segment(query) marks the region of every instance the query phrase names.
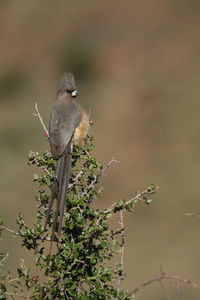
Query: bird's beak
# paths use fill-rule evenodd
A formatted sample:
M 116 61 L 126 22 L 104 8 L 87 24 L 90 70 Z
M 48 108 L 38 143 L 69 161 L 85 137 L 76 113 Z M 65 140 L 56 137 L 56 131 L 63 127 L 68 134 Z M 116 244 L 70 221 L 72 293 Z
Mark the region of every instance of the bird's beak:
M 74 90 L 71 94 L 72 97 L 77 97 L 78 95 L 78 91 L 76 90 Z

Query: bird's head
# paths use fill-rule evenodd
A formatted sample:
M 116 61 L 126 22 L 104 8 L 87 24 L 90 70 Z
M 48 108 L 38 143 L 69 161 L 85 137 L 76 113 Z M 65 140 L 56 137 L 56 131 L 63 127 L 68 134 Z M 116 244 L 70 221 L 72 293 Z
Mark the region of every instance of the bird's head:
M 72 97 L 76 97 L 78 96 L 78 92 L 76 86 L 74 77 L 72 73 L 68 72 L 69 73 L 64 73 L 64 74 L 61 79 L 59 87 L 58 93 L 62 93 L 66 92 L 67 93 Z

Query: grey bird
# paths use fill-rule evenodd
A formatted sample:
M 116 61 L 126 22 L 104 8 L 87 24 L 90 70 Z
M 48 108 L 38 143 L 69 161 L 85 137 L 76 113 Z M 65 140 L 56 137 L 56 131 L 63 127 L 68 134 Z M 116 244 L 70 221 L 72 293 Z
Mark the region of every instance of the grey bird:
M 45 222 L 45 229 L 49 222 L 50 214 L 55 200 L 56 202 L 56 210 L 54 215 L 54 219 L 52 231 L 53 235 L 56 231 L 59 236 L 61 232 L 67 192 L 70 178 L 71 160 L 71 155 L 73 144 L 82 144 L 88 133 L 90 126 L 89 116 L 77 101 L 76 99 L 78 95 L 74 78 L 72 73 L 65 73 L 62 78 L 57 93 L 50 118 L 49 129 L 49 139 L 51 151 L 53 158 L 57 160 L 56 167 L 56 176 L 51 188 L 51 196 Z

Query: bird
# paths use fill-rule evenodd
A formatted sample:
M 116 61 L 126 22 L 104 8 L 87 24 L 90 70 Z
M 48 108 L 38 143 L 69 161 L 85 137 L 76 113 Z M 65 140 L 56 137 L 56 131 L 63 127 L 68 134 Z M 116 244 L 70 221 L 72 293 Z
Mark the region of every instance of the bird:
M 77 100 L 78 94 L 74 77 L 71 72 L 67 72 L 62 76 L 55 99 L 50 117 L 49 126 L 49 140 L 52 157 L 56 160 L 56 165 L 55 178 L 51 187 L 51 196 L 46 214 L 45 229 L 49 222 L 51 211 L 54 203 L 56 200 L 56 207 L 52 230 L 53 235 L 56 231 L 59 236 L 62 229 L 62 225 L 69 182 L 70 178 L 71 160 L 73 144 L 82 144 L 88 133 L 90 126 L 89 116 L 79 103 Z

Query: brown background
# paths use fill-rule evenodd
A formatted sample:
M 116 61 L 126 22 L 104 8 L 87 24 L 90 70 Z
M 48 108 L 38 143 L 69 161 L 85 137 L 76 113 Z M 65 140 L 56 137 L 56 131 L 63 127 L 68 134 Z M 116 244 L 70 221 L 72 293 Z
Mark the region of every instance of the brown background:
M 1 212 L 8 227 L 16 228 L 15 221 L 19 211 L 24 210 L 27 224 L 32 224 L 35 218 L 36 204 L 33 196 L 37 186 L 32 183 L 32 174 L 38 170 L 27 166 L 27 155 L 30 150 L 46 151 L 49 147 L 38 120 L 33 117 L 34 103 L 38 102 L 43 119 L 47 123 L 60 75 L 66 70 L 72 70 L 76 77 L 80 93 L 80 101 L 86 109 L 91 108 L 94 124 L 92 131 L 95 136 L 95 155 L 100 162 L 107 163 L 113 156 L 122 162 L 112 166 L 103 181 L 105 192 L 104 197 L 95 204 L 99 207 L 106 207 L 115 200 L 133 195 L 135 191 L 143 189 L 152 181 L 158 184 L 160 188 L 155 200 L 151 206 L 139 204 L 134 213 L 125 215 L 126 238 L 125 267 L 127 277 L 123 286 L 131 290 L 147 279 L 159 275 L 160 264 L 167 273 L 186 277 L 200 284 L 200 221 L 184 215 L 190 212 L 199 213 L 200 185 L 200 124 L 199 120 L 200 102 L 200 58 L 200 2 L 187 0 L 99 1 L 52 1 L 8 1 L 0 1 L 0 97 L 1 177 L 0 181 L 1 197 Z M 176 299 L 200 299 L 200 293 L 190 286 L 180 285 L 179 298 L 176 298 L 176 288 L 174 283 L 165 283 L 165 290 L 155 283 L 138 294 L 138 300 Z M 1 248 L 11 253 L 6 267 L 14 270 L 19 263 L 20 258 L 25 256 L 26 264 L 31 266 L 33 257 L 25 254 L 18 241 L 6 232 Z M 169 294 L 167 299 L 166 290 Z

